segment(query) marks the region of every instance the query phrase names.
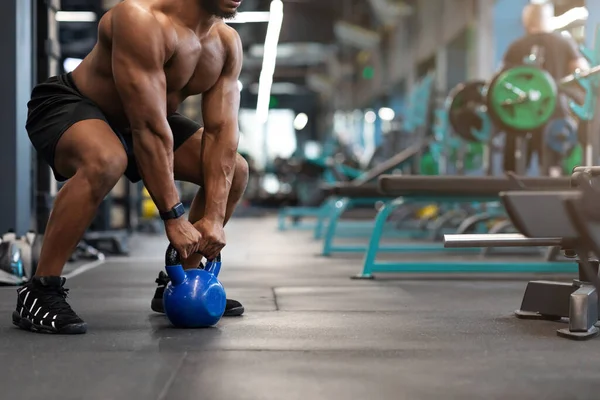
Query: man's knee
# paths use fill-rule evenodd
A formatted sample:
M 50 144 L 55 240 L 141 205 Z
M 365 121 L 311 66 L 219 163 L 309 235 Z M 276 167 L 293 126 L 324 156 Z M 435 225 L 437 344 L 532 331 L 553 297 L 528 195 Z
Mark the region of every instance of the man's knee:
M 249 167 L 247 161 L 239 154 L 237 154 L 236 161 L 236 165 L 234 175 L 233 185 L 235 185 L 237 190 L 244 191 L 247 185 L 249 178 Z
M 92 195 L 101 201 L 106 195 L 115 185 L 123 175 L 127 167 L 127 156 L 124 154 L 110 154 L 109 152 L 103 151 L 96 154 L 91 158 L 87 160 L 85 164 L 80 167 L 77 174 L 88 181 L 92 190 Z

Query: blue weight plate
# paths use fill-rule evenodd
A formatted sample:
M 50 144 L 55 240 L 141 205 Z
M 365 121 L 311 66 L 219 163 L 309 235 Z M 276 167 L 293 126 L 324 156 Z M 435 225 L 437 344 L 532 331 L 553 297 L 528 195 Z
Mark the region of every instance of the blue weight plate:
M 562 155 L 567 155 L 577 146 L 578 140 L 577 126 L 576 122 L 568 118 L 560 119 L 551 120 L 546 126 L 544 132 L 544 139 L 546 146 L 555 152 Z

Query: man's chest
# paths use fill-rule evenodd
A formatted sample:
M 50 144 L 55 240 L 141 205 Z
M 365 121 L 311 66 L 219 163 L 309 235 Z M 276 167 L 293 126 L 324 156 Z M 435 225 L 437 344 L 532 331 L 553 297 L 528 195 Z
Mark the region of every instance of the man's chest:
M 208 41 L 204 42 L 196 41 L 190 41 L 180 46 L 165 68 L 165 72 L 167 81 L 167 96 L 169 109 L 176 108 L 187 97 L 203 93 L 211 89 L 217 82 L 222 72 L 226 57 L 225 52 L 221 44 L 216 41 Z

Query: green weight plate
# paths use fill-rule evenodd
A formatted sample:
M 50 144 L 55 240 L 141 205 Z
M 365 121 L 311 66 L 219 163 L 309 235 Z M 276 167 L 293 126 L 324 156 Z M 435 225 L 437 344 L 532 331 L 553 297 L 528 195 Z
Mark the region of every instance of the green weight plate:
M 423 155 L 420 161 L 420 175 L 438 175 L 439 171 L 439 166 L 433 155 L 431 153 L 427 153 Z
M 480 110 L 486 108 L 486 100 L 484 94 L 486 82 L 477 80 L 459 84 L 451 90 L 446 101 L 446 105 L 448 112 L 448 119 L 453 131 L 463 139 L 469 142 L 474 142 L 479 141 L 481 136 L 479 133 L 486 128 L 485 123 L 480 117 Z M 473 135 L 474 131 L 479 135 Z
M 516 133 L 533 131 L 544 126 L 553 117 L 557 104 L 557 87 L 555 81 L 546 71 L 534 66 L 519 66 L 512 68 L 506 69 L 495 77 L 489 86 L 487 96 L 488 111 L 493 120 L 503 128 Z

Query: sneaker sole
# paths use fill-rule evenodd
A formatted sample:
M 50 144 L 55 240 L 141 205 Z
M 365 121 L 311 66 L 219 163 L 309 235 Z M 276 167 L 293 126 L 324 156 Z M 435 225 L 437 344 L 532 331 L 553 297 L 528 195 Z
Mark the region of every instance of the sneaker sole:
M 153 298 L 151 304 L 151 309 L 155 312 L 160 313 L 164 313 L 164 308 L 163 299 L 161 298 Z
M 239 306 L 241 307 L 236 307 L 225 311 L 223 317 L 234 317 L 243 315 L 245 311 L 244 306 Z M 154 298 L 151 302 L 151 309 L 155 312 L 164 314 L 164 309 L 163 300 Z
M 243 306 L 239 306 L 241 307 L 236 307 L 225 311 L 223 317 L 235 317 L 243 315 L 243 314 L 245 310 Z
M 34 324 L 31 320 L 20 316 L 18 312 L 14 311 L 12 316 L 13 324 L 21 329 L 37 333 L 56 334 L 83 334 L 87 332 L 87 325 L 84 321 L 83 323 L 71 324 L 65 326 L 60 329 L 56 329 L 51 327 Z

